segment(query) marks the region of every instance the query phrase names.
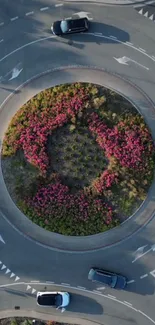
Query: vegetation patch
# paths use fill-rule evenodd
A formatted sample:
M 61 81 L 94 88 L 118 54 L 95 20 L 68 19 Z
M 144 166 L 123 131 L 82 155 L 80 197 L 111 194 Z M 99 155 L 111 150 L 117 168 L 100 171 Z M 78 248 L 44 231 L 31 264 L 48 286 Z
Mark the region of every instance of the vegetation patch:
M 136 210 L 146 197 L 147 193 L 152 181 L 155 162 L 155 150 L 150 132 L 143 118 L 127 100 L 114 92 L 103 87 L 90 84 L 76 83 L 63 85 L 48 89 L 40 93 L 24 105 L 16 114 L 11 121 L 4 138 L 2 153 L 2 168 L 5 181 L 11 196 L 20 209 L 34 222 L 47 230 L 66 235 L 89 235 L 105 231 L 114 227 L 127 218 Z

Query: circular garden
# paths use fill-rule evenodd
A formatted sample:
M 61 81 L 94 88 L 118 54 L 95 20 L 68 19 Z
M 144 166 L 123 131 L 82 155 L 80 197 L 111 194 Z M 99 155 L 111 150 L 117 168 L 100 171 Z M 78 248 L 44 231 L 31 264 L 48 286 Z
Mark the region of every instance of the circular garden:
M 21 107 L 11 121 L 5 134 L 2 150 L 2 171 L 7 188 L 13 200 L 23 213 L 36 224 L 50 231 L 65 235 L 75 236 L 90 235 L 106 231 L 118 225 L 134 213 L 145 199 L 153 178 L 155 162 L 155 149 L 151 134 L 143 118 L 133 106 L 124 98 L 113 91 L 97 85 L 85 83 L 75 83 L 62 85 L 42 91 Z

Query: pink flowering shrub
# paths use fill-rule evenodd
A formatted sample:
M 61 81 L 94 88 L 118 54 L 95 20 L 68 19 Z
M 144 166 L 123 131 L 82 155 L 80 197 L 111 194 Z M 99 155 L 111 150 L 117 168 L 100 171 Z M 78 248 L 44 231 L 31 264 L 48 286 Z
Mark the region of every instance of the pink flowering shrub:
M 118 160 L 121 165 L 130 168 L 141 170 L 145 170 L 147 163 L 147 159 L 152 156 L 153 148 L 153 144 L 151 136 L 147 127 L 143 128 L 143 129 L 138 125 L 131 123 L 130 125 L 125 121 L 119 123 L 111 129 L 106 126 L 104 122 L 99 118 L 98 114 L 92 113 L 89 120 L 89 130 L 97 136 L 96 140 L 103 150 L 105 150 L 105 154 L 109 159 L 112 155 Z
M 106 189 L 111 188 L 111 186 L 118 183 L 118 174 L 116 172 L 108 171 L 110 170 L 105 170 L 98 179 L 96 179 L 93 183 L 94 188 L 95 188 L 98 193 L 103 194 Z

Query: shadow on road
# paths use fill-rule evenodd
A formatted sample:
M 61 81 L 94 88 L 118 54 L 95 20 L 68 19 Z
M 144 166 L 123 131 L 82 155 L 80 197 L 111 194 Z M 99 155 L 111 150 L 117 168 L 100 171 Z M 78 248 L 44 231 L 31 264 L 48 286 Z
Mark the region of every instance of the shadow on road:
M 76 293 L 72 294 L 71 295 L 71 302 L 69 306 L 67 307 L 67 311 L 78 313 L 91 314 L 103 314 L 103 307 L 93 299 L 79 294 L 74 294 Z

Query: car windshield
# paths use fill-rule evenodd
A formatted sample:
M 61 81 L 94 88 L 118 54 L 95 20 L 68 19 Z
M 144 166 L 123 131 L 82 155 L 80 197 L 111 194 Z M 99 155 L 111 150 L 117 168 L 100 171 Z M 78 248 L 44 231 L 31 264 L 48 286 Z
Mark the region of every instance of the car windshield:
M 62 304 L 62 296 L 59 294 L 57 294 L 56 297 L 56 302 L 55 300 L 56 307 L 60 307 Z
M 64 21 L 61 21 L 60 26 L 62 33 L 64 33 L 68 32 L 69 28 L 68 23 L 66 20 L 62 20 Z
M 112 276 L 111 288 L 112 287 L 113 289 L 116 285 L 117 281 L 117 276 Z

